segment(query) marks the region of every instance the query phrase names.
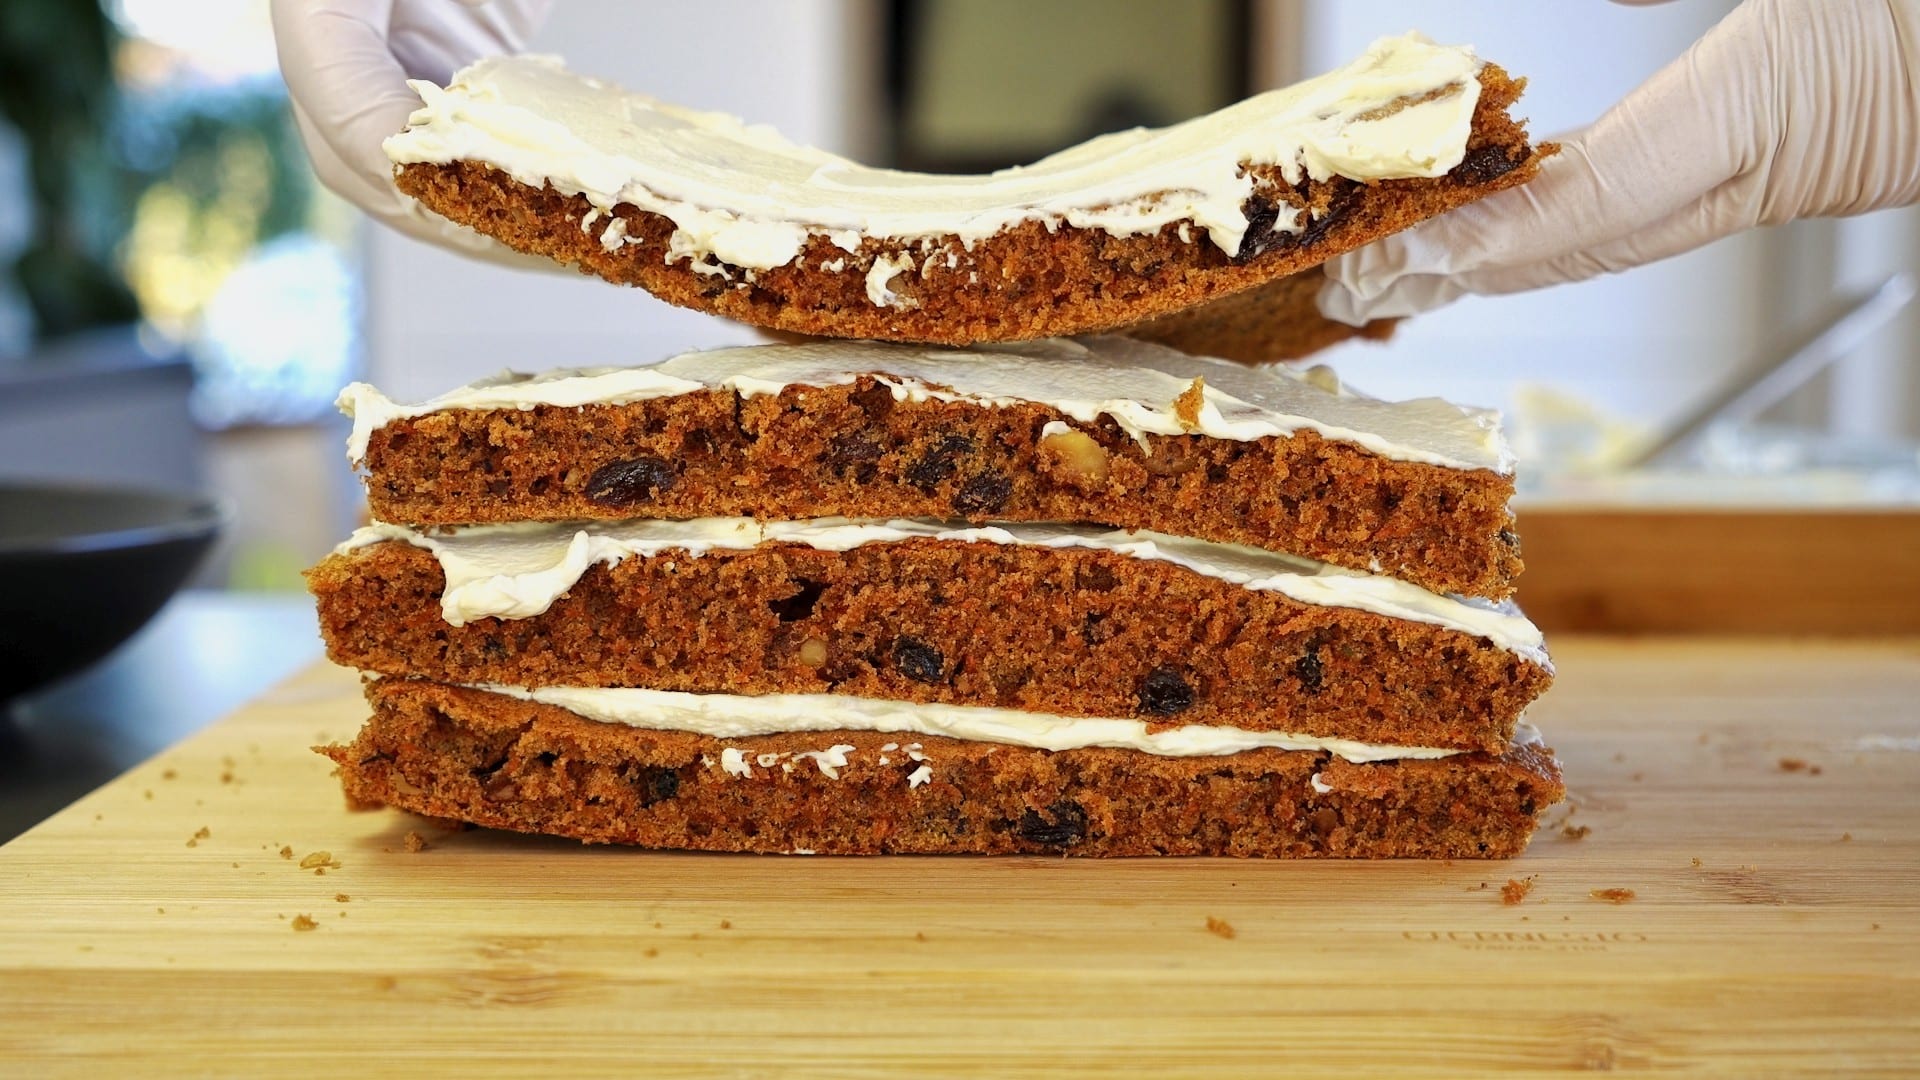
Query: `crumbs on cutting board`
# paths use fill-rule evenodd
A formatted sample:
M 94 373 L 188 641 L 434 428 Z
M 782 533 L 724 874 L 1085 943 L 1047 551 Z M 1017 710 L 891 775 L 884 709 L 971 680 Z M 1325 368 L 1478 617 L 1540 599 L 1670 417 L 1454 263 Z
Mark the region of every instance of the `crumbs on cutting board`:
M 199 842 L 210 838 L 210 829 L 206 826 L 201 826 L 186 842 L 186 847 L 197 847 Z
M 409 830 L 404 837 L 404 846 L 409 853 L 417 853 L 427 850 L 431 845 L 416 831 Z
M 1517 905 L 1523 902 L 1534 887 L 1538 875 L 1530 875 L 1523 879 L 1509 879 L 1501 889 L 1502 903 L 1506 905 Z
M 1223 939 L 1231 940 L 1237 937 L 1237 930 L 1226 920 L 1211 916 L 1207 916 L 1205 920 L 1205 929 L 1210 933 Z
M 1637 895 L 1634 889 L 1627 888 L 1605 888 L 1590 890 L 1590 894 L 1594 899 L 1601 900 L 1617 904 L 1627 903 L 1635 899 Z
M 317 877 L 325 874 L 328 869 L 339 869 L 343 865 L 331 855 L 331 851 L 321 850 L 310 853 L 300 859 L 298 866 L 302 869 L 313 869 Z
M 291 923 L 292 929 L 297 932 L 311 931 L 319 928 L 319 923 L 307 914 L 296 914 Z
M 1577 841 L 1583 839 L 1591 833 L 1591 827 L 1585 824 L 1575 825 L 1569 823 L 1561 827 L 1560 833 L 1564 838 Z
M 1795 757 L 1783 757 L 1778 760 L 1777 765 L 1780 771 L 1791 773 L 1804 772 L 1811 776 L 1817 776 L 1822 774 L 1822 767 L 1818 764 L 1810 763 L 1803 759 Z

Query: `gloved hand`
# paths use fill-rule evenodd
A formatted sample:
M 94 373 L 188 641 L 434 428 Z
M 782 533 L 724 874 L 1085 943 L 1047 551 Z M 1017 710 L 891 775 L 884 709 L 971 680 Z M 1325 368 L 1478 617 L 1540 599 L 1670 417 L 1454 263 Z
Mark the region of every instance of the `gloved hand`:
M 519 52 L 546 18 L 551 0 L 272 0 L 271 12 L 280 63 L 304 145 L 321 182 L 375 218 L 409 235 L 464 252 L 527 265 L 551 264 L 513 253 L 494 241 L 424 211 L 392 185 L 393 166 L 380 145 L 385 138 L 401 131 L 420 100 L 404 83 L 407 78 L 428 79 L 444 85 L 452 73 L 480 57 Z
M 1920 202 L 1920 0 L 1747 0 L 1691 48 L 1584 130 L 1567 138 L 1535 179 L 1332 260 L 1318 302 L 1323 315 L 1351 325 L 1427 311 L 1465 294 L 1504 294 L 1580 280 L 1673 256 L 1753 226 L 1807 217 L 1848 215 Z

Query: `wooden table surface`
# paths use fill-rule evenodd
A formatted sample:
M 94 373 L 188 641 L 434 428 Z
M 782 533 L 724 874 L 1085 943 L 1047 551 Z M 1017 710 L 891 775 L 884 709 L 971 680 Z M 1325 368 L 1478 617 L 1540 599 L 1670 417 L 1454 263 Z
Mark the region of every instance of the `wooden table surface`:
M 311 742 L 349 735 L 362 716 L 352 675 L 319 667 L 111 783 L 0 851 L 0 1064 L 7 1075 L 718 1075 L 1254 1075 L 1290 1067 L 1299 1073 L 1481 1075 L 1612 1069 L 1747 1076 L 1920 1070 L 1920 642 L 1717 642 L 1558 640 L 1559 685 L 1532 713 L 1564 759 L 1572 793 L 1522 859 L 1506 863 L 1283 863 L 1219 861 L 705 856 L 609 849 L 481 831 L 449 832 L 393 812 L 348 813 Z M 1524 903 L 1501 902 L 1508 878 L 1533 881 Z M 1598 889 L 1633 889 L 1625 904 L 1594 899 Z

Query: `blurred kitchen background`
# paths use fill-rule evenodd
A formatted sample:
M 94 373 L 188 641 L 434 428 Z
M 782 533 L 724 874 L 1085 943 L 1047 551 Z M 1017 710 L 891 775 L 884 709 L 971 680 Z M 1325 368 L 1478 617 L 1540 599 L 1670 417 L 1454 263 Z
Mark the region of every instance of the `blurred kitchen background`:
M 370 226 L 311 180 L 287 115 L 264 0 L 7 0 L 0 28 L 0 474 L 214 489 L 238 509 L 235 523 L 200 584 L 287 591 L 358 513 L 330 398 L 344 381 L 367 377 L 401 398 L 427 395 L 505 367 L 650 362 L 682 349 L 750 339 L 751 333 L 573 273 L 523 273 L 471 262 Z M 929 170 L 982 170 L 1025 160 L 1107 129 L 1174 121 L 1348 60 L 1376 36 L 1418 27 L 1443 40 L 1465 42 L 1534 80 L 1522 107 L 1542 135 L 1584 124 L 1696 38 L 1733 5 L 1725 0 L 1687 0 L 1645 9 L 1592 0 L 1555 4 L 1211 0 L 1174 5 L 1145 0 L 758 0 L 742 5 L 562 0 L 537 44 L 579 67 L 684 103 L 732 111 L 855 156 Z M 1920 436 L 1920 313 L 1909 307 L 1744 430 L 1718 433 L 1696 454 L 1722 481 L 1615 476 L 1608 467 L 1741 374 L 1778 358 L 1848 300 L 1920 260 L 1920 213 L 1910 210 L 1761 231 L 1629 274 L 1507 299 L 1469 300 L 1406 325 L 1388 346 L 1352 345 L 1328 356 L 1351 382 L 1381 396 L 1441 395 L 1507 410 L 1535 498 L 1858 502 L 1913 499 L 1914 439 Z
M 264 0 L 9 0 L 0 10 L 0 476 L 74 479 L 214 490 L 237 516 L 198 584 L 243 590 L 298 590 L 298 574 L 353 523 L 359 510 L 330 399 L 345 381 L 366 377 L 400 398 L 422 397 L 505 367 L 652 362 L 679 350 L 752 339 L 751 332 L 568 272 L 526 273 L 468 261 L 371 226 L 312 181 L 287 114 Z M 1347 61 L 1377 36 L 1417 27 L 1446 42 L 1467 42 L 1533 81 L 1522 107 L 1541 136 L 1584 124 L 1698 37 L 1733 5 L 1729 0 L 1685 0 L 1643 9 L 1595 0 L 1539 5 L 1487 0 L 1436 7 L 1411 0 L 1202 0 L 1174 5 L 1146 0 L 758 0 L 730 5 L 562 0 L 536 45 L 590 71 L 680 102 L 734 112 L 855 157 L 938 171 L 995 169 L 1120 126 L 1168 123 Z M 1867 333 L 1753 424 L 1723 425 L 1657 473 L 1615 467 L 1739 377 L 1770 364 L 1879 282 L 1920 262 L 1920 212 L 1909 210 L 1759 231 L 1633 273 L 1511 298 L 1469 300 L 1407 324 L 1389 345 L 1349 345 L 1327 356 L 1350 382 L 1383 397 L 1435 394 L 1507 410 L 1531 501 L 1888 504 L 1914 501 L 1920 390 L 1920 312 L 1910 307 Z

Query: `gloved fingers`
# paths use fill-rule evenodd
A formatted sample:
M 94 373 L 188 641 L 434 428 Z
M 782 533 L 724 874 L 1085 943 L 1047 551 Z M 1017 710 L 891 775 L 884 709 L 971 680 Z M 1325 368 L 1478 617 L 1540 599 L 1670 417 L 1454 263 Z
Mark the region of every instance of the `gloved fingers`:
M 293 104 L 305 118 L 301 130 L 312 154 L 322 143 L 346 170 L 361 174 L 363 184 L 384 180 L 392 169 L 380 145 L 385 138 L 401 130 L 420 102 L 405 84 L 405 74 L 387 48 L 385 34 L 393 0 L 274 0 L 272 10 L 281 65 Z M 328 185 L 341 191 L 339 180 Z
M 1501 295 L 1583 280 L 1644 265 L 1684 253 L 1758 224 L 1754 216 L 1759 202 L 1753 177 L 1741 176 L 1718 187 L 1696 201 L 1634 232 L 1588 249 L 1571 251 L 1533 264 L 1472 272 L 1453 278 L 1453 284 L 1463 292 L 1485 295 Z
M 300 102 L 293 101 L 291 109 L 314 172 L 325 187 L 373 216 L 386 220 L 399 214 L 403 196 L 391 183 L 392 164 L 381 154 L 377 171 L 369 171 L 365 163 L 350 163 L 342 158 L 322 134 Z
M 388 48 L 409 77 L 427 79 L 445 86 L 453 73 L 480 58 L 522 52 L 552 10 L 552 0 L 497 0 L 476 3 L 469 0 L 461 10 L 450 16 L 443 0 L 395 0 L 388 32 Z
M 371 175 L 341 160 L 329 144 L 313 132 L 311 120 L 296 102 L 292 110 L 316 177 L 329 189 L 389 227 L 420 240 L 501 265 L 524 270 L 558 271 L 565 268 L 550 260 L 518 253 L 490 238 L 428 212 L 390 183 L 391 166 L 382 155 L 382 172 Z
M 1625 213 L 1615 205 L 1623 201 L 1620 185 L 1594 156 L 1588 131 L 1564 138 L 1560 153 L 1543 162 L 1540 174 L 1526 185 L 1501 192 L 1329 261 L 1324 268 L 1327 281 L 1317 301 L 1324 316 L 1356 327 L 1374 319 L 1415 315 L 1442 305 L 1471 290 L 1465 282 L 1477 276 L 1544 265 L 1629 234 L 1648 223 L 1634 209 L 1648 204 L 1631 194 L 1624 198 Z
M 1753 216 L 1757 201 L 1754 177 L 1744 175 L 1719 186 L 1696 201 L 1634 231 L 1587 248 L 1549 254 L 1538 261 L 1524 265 L 1492 266 L 1461 273 L 1413 273 L 1401 275 L 1362 304 L 1352 292 L 1328 282 L 1317 298 L 1320 309 L 1328 318 L 1358 326 L 1374 318 L 1402 317 L 1433 310 L 1465 295 L 1504 295 L 1583 280 L 1640 266 L 1684 253 L 1757 224 Z
M 1329 262 L 1319 304 L 1326 317 L 1357 326 L 1378 318 L 1418 314 L 1492 281 L 1550 284 L 1553 267 L 1586 268 L 1579 254 L 1620 241 L 1669 218 L 1687 220 L 1681 212 L 1733 178 L 1752 172 L 1764 159 L 1774 123 L 1768 80 L 1765 28 L 1749 4 L 1731 14 L 1683 55 L 1645 82 L 1585 130 L 1566 140 L 1536 179 Z M 1622 258 L 1632 247 L 1625 242 L 1609 253 Z M 1452 285 L 1439 285 L 1434 278 L 1459 278 Z

